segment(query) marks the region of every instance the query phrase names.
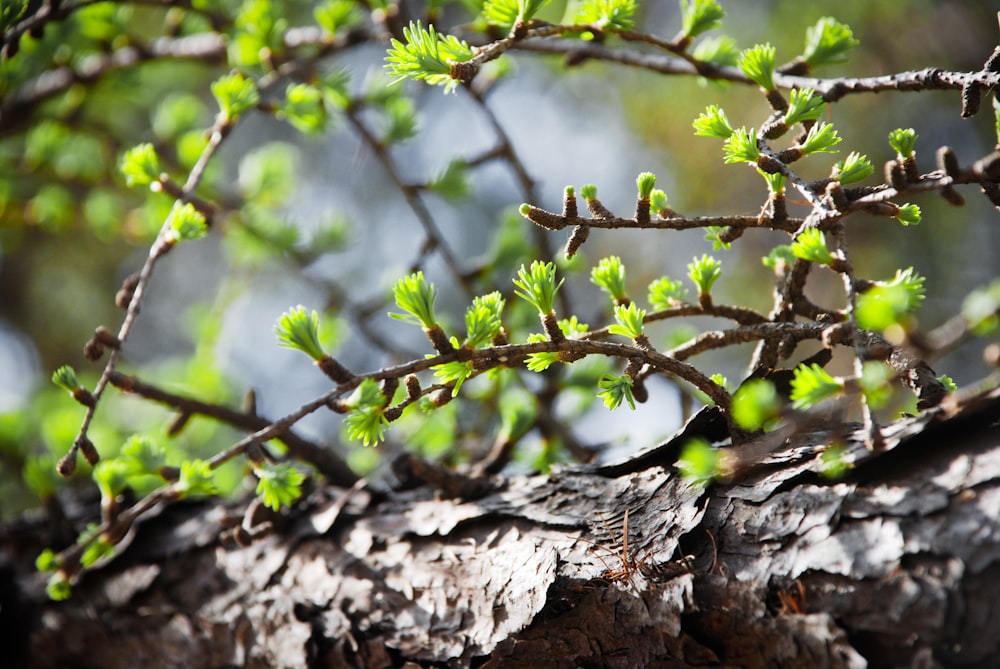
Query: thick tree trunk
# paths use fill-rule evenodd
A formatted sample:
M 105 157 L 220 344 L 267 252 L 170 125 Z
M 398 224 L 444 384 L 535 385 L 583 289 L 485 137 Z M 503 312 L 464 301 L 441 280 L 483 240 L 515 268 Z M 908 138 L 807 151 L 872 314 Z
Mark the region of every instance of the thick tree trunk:
M 816 431 L 740 446 L 732 481 L 707 487 L 686 483 L 673 468 L 679 446 L 694 433 L 714 431 L 709 411 L 677 438 L 616 466 L 569 468 L 544 476 L 469 481 L 409 460 L 397 472 L 413 485 L 391 492 L 321 488 L 274 523 L 271 534 L 243 548 L 218 537 L 242 519 L 230 504 L 180 504 L 141 524 L 128 550 L 105 568 L 86 576 L 67 603 L 41 602 L 37 579 L 29 584 L 24 550 L 16 572 L 7 571 L 3 607 L 5 644 L 12 653 L 27 640 L 30 666 L 155 667 L 648 667 L 727 666 L 737 667 L 990 666 L 1000 658 L 1000 393 L 994 392 L 954 408 L 938 408 L 886 428 L 886 449 L 872 454 L 852 436 Z M 837 481 L 818 475 L 822 446 L 841 439 L 853 468 Z M 11 637 L 11 630 L 30 621 L 30 634 Z M 27 592 L 16 598 L 12 578 Z

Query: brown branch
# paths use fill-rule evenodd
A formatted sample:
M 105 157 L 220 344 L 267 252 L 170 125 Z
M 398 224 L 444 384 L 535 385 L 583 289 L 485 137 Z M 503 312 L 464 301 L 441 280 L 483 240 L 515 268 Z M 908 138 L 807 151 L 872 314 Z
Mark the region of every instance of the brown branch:
M 112 372 L 109 378 L 110 383 L 124 392 L 141 396 L 145 398 L 177 409 L 185 413 L 206 416 L 245 431 L 256 432 L 270 426 L 272 422 L 252 412 L 248 413 L 234 410 L 227 407 L 168 392 L 138 379 L 118 372 Z M 288 447 L 288 452 L 291 457 L 310 463 L 334 485 L 347 487 L 353 484 L 358 478 L 342 459 L 329 448 L 310 442 L 289 430 L 276 436 Z

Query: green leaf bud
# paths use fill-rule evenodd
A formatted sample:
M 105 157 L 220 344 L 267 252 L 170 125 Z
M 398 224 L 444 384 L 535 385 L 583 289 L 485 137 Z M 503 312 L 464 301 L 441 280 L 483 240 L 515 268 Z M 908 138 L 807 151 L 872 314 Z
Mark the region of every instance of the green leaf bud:
M 151 143 L 144 143 L 131 148 L 123 156 L 119 167 L 126 180 L 126 185 L 130 187 L 137 186 L 144 186 L 159 181 L 162 171 L 155 148 Z
M 833 172 L 833 177 L 839 180 L 841 184 L 847 184 L 856 182 L 867 178 L 874 173 L 874 167 L 867 156 L 852 151 L 845 159 L 836 163 Z
M 899 158 L 904 159 L 912 157 L 914 153 L 915 143 L 918 136 L 913 128 L 902 129 L 898 127 L 889 133 L 889 143 L 891 147 L 897 154 Z
M 197 496 L 208 496 L 216 494 L 217 490 L 214 480 L 214 473 L 209 462 L 199 459 L 192 459 L 181 463 L 179 480 L 174 485 L 181 499 Z
M 613 410 L 619 407 L 623 400 L 628 402 L 631 409 L 635 410 L 635 402 L 632 389 L 634 381 L 629 375 L 623 375 L 618 377 L 609 375 L 603 375 L 597 384 L 601 390 L 597 396 L 602 399 L 609 410 Z
M 907 204 L 900 206 L 896 217 L 904 226 L 918 225 L 921 221 L 921 209 L 917 204 Z
M 518 277 L 512 281 L 517 288 L 515 294 L 530 303 L 543 315 L 553 313 L 555 296 L 564 279 L 556 283 L 555 265 L 551 262 L 545 264 L 535 259 L 528 270 L 523 264 L 518 271 Z
M 639 174 L 636 180 L 639 197 L 641 199 L 649 199 L 656 182 L 656 175 L 650 172 L 644 172 Z
M 791 386 L 791 398 L 793 402 L 793 407 L 797 409 L 807 409 L 830 397 L 837 395 L 843 390 L 843 381 L 835 379 L 818 364 L 814 363 L 810 366 L 801 365 L 794 370 Z
M 742 384 L 734 394 L 730 409 L 730 413 L 733 420 L 740 428 L 752 432 L 764 429 L 772 428 L 775 424 L 781 408 L 781 399 L 773 383 L 764 379 L 755 379 Z
M 821 96 L 816 96 L 812 88 L 793 89 L 790 94 L 789 105 L 784 117 L 785 123 L 790 126 L 807 121 L 820 119 L 825 107 L 825 103 Z
M 690 39 L 710 30 L 721 27 L 725 12 L 716 0 L 681 0 L 682 26 L 682 34 Z
M 591 272 L 591 281 L 609 294 L 613 301 L 617 303 L 624 303 L 628 299 L 625 286 L 626 276 L 626 269 L 618 256 L 610 256 L 601 259 Z
M 254 472 L 258 479 L 256 494 L 261 497 L 264 505 L 275 511 L 290 505 L 302 495 L 302 484 L 305 480 L 305 475 L 289 462 L 285 462 L 277 464 L 265 463 L 261 466 L 255 467 Z
M 203 237 L 207 232 L 208 226 L 204 215 L 190 203 L 186 203 L 180 206 L 175 206 L 171 212 L 167 222 L 168 230 L 165 238 L 171 243 L 194 240 Z
M 431 329 L 437 326 L 434 310 L 434 305 L 437 293 L 433 283 L 426 283 L 422 270 L 400 279 L 395 283 L 393 291 L 397 306 L 408 313 L 402 314 L 389 313 L 390 317 L 400 320 L 416 323 L 427 329 Z
M 742 52 L 738 60 L 737 64 L 744 74 L 761 88 L 766 91 L 773 90 L 775 86 L 773 79 L 776 57 L 776 48 L 769 44 L 759 44 Z
M 811 127 L 804 141 L 800 147 L 803 153 L 807 155 L 816 153 L 827 152 L 834 152 L 833 148 L 843 140 L 838 135 L 832 124 L 821 121 Z
M 638 307 L 633 301 L 627 305 L 619 305 L 614 308 L 616 324 L 609 326 L 608 333 L 624 336 L 634 340 L 644 336 L 644 329 L 643 325 L 646 311 Z
M 319 332 L 319 314 L 314 310 L 308 313 L 303 305 L 299 305 L 290 309 L 281 316 L 275 326 L 274 331 L 281 346 L 302 351 L 311 357 L 315 361 L 319 361 L 327 356 L 320 343 Z
M 212 94 L 216 99 L 225 118 L 231 122 L 235 122 L 242 114 L 258 105 L 260 100 L 256 83 L 237 72 L 229 75 L 224 76 L 212 83 L 211 88 Z
M 806 46 L 801 58 L 811 66 L 844 62 L 848 59 L 845 54 L 860 43 L 854 38 L 850 27 L 837 21 L 830 17 L 823 17 L 813 26 L 807 29 L 806 36 Z
M 715 105 L 710 105 L 706 109 L 693 123 L 696 136 L 713 137 L 724 139 L 729 139 L 733 132 L 733 129 L 728 119 L 724 110 Z
M 827 246 L 823 232 L 817 228 L 809 228 L 802 232 L 795 240 L 791 246 L 792 252 L 797 258 L 824 265 L 830 265 L 834 259 Z
M 682 477 L 692 484 L 705 484 L 723 476 L 722 458 L 718 450 L 714 448 L 704 439 L 697 438 L 688 442 L 683 448 L 677 461 L 676 465 Z
M 653 280 L 648 287 L 647 300 L 655 310 L 665 310 L 676 306 L 682 302 L 687 292 L 680 280 L 675 281 L 666 276 Z
M 710 293 L 711 289 L 714 284 L 722 274 L 722 266 L 721 262 L 706 254 L 699 258 L 694 258 L 692 262 L 687 265 L 689 279 L 690 278 L 698 288 L 700 295 L 706 295 Z
M 446 92 L 452 92 L 459 82 L 453 75 L 453 65 L 473 59 L 474 53 L 467 43 L 452 36 L 438 34 L 432 25 L 426 29 L 418 22 L 411 22 L 403 31 L 405 43 L 395 39 L 391 39 L 391 47 L 385 59 L 385 68 L 397 81 L 407 78 L 424 81 L 430 85 L 443 85 Z
M 757 142 L 756 129 L 751 128 L 748 132 L 745 128 L 740 128 L 733 131 L 727 140 L 723 148 L 725 157 L 725 162 L 729 164 L 743 162 L 756 164 L 761 155 L 757 146 Z

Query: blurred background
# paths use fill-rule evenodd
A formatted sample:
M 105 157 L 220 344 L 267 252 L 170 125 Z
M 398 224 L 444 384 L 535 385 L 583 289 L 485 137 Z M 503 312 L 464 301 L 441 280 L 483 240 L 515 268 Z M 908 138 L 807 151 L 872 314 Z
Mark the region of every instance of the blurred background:
M 85 361 L 81 349 L 99 324 L 117 332 L 122 316 L 113 299 L 124 278 L 139 269 L 171 203 L 168 198 L 126 189 L 116 167 L 121 152 L 142 141 L 156 142 L 177 176 L 190 167 L 216 112 L 208 84 L 229 69 L 225 62 L 155 62 L 107 73 L 91 84 L 77 84 L 19 117 L 5 112 L 43 72 L 126 43 L 152 39 L 177 12 L 152 7 L 99 3 L 21 42 L 22 52 L 0 68 L 0 360 L 0 519 L 34 504 L 28 479 L 63 455 L 78 431 L 84 410 L 48 381 L 54 369 L 70 363 L 91 388 L 104 364 Z M 207 238 L 181 246 L 159 264 L 136 329 L 126 347 L 123 369 L 178 392 L 235 406 L 254 388 L 260 415 L 277 419 L 330 388 L 305 355 L 278 347 L 272 330 L 280 314 L 297 303 L 321 311 L 326 342 L 347 367 L 360 373 L 430 351 L 419 329 L 389 318 L 392 282 L 409 272 L 426 235 L 403 194 L 351 122 L 333 115 L 323 132 L 306 137 L 281 120 L 257 113 L 242 121 L 211 167 L 203 193 L 240 211 L 222 219 Z M 720 140 L 694 137 L 691 123 L 709 103 L 721 105 L 734 125 L 758 126 L 769 111 L 757 90 L 594 62 L 568 68 L 556 57 L 516 51 L 483 77 L 497 76 L 482 105 L 466 92 L 404 83 L 385 89 L 384 44 L 367 44 L 319 62 L 323 73 L 348 72 L 350 94 L 380 100 L 358 117 L 377 133 L 406 132 L 407 109 L 416 109 L 416 136 L 389 146 L 392 164 L 405 183 L 438 185 L 420 194 L 442 235 L 466 268 L 485 267 L 483 283 L 508 289 L 517 266 L 537 255 L 536 232 L 515 210 L 532 193 L 537 206 L 558 212 L 564 187 L 596 184 L 604 204 L 621 217 L 633 215 L 636 175 L 651 170 L 675 210 L 684 215 L 756 214 L 767 198 L 765 183 L 751 168 L 723 165 Z M 765 41 L 776 45 L 779 64 L 802 52 L 806 29 L 827 14 L 850 26 L 860 43 L 845 64 L 815 72 L 822 77 L 879 75 L 931 67 L 960 71 L 979 70 L 998 42 L 997 2 L 949 3 L 915 0 L 845 0 L 804 4 L 790 1 L 722 3 L 728 13 L 721 31 L 743 48 Z M 965 295 L 1000 271 L 1000 215 L 975 188 L 963 188 L 967 206 L 953 209 L 934 193 L 912 199 L 923 209 L 923 223 L 908 229 L 891 220 L 852 216 L 846 226 L 857 273 L 883 281 L 909 265 L 927 278 L 928 297 L 918 317 L 923 328 L 934 328 L 957 311 Z M 752 230 L 729 250 L 714 251 L 702 232 L 594 231 L 575 262 L 561 264 L 567 294 L 579 318 L 598 327 L 610 321 L 608 300 L 589 280 L 590 267 L 606 255 L 619 255 L 627 266 L 629 291 L 642 303 L 648 282 L 663 274 L 682 280 L 693 256 L 711 252 L 723 261 L 723 275 L 712 292 L 716 302 L 770 310 L 772 277 L 760 260 L 784 236 Z M 963 121 L 958 91 L 847 96 L 829 112 L 843 139 L 838 155 L 802 161 L 801 175 L 816 179 L 852 149 L 869 155 L 880 179 L 881 164 L 894 156 L 885 138 L 896 127 L 916 129 L 918 165 L 929 172 L 938 146 L 952 146 L 964 166 L 990 152 L 998 141 L 989 99 L 978 116 Z M 651 445 L 675 430 L 683 420 L 676 388 L 657 381 L 647 404 L 613 413 L 570 392 L 557 408 L 580 441 L 616 453 Z M 415 443 L 433 456 L 436 430 L 493 439 L 483 423 L 462 424 L 465 410 L 457 401 L 448 410 L 392 427 L 389 446 L 379 451 L 342 444 L 340 417 L 326 411 L 309 417 L 297 429 L 343 454 L 360 473 L 375 467 L 380 453 Z M 100 448 L 113 450 L 132 431 L 164 435 L 171 411 L 112 390 L 106 396 L 91 435 Z M 504 130 L 534 189 L 527 191 L 509 162 L 488 161 L 464 171 L 455 184 L 443 178 L 454 159 L 470 161 L 497 146 L 491 114 Z M 233 430 L 197 419 L 171 443 L 187 453 L 211 455 L 239 437 Z M 436 253 L 422 267 L 441 292 L 437 308 L 444 322 L 459 327 L 468 297 L 455 287 Z M 639 2 L 637 28 L 669 39 L 681 28 L 676 1 Z M 753 349 L 748 346 L 696 357 L 697 367 L 739 383 Z M 981 347 L 972 346 L 933 363 L 962 386 L 982 376 Z M 696 319 L 649 329 L 658 348 L 722 322 Z M 814 271 L 809 292 L 816 301 L 835 308 L 844 304 L 838 277 Z M 440 27 L 460 33 L 471 16 L 458 6 L 442 13 Z M 311 3 L 284 2 L 290 26 L 311 22 Z M 529 434 L 519 466 L 530 469 L 547 445 Z M 553 256 L 561 254 L 565 233 L 545 233 Z M 198 19 L 178 18 L 180 34 L 198 32 Z M 558 20 L 565 7 L 555 2 L 542 16 Z M 243 471 L 236 465 L 223 473 L 235 487 Z

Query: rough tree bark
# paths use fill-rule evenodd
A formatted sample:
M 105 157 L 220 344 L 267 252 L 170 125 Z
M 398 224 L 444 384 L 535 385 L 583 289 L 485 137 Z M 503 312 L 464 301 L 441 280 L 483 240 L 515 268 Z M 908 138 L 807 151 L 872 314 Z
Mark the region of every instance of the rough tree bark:
M 1000 657 L 1000 392 L 994 391 L 966 402 L 941 406 L 886 428 L 886 449 L 868 453 L 855 435 L 816 430 L 789 435 L 784 443 L 742 445 L 733 480 L 706 488 L 683 481 L 673 468 L 679 445 L 694 432 L 714 436 L 713 412 L 705 411 L 676 438 L 620 464 L 563 469 L 546 476 L 466 480 L 410 459 L 396 468 L 403 485 L 392 492 L 320 488 L 274 523 L 271 534 L 242 548 L 228 538 L 243 514 L 238 505 L 209 502 L 174 505 L 141 524 L 124 555 L 83 579 L 68 602 L 46 603 L 29 564 L 40 537 L 24 526 L 7 530 L 0 612 L 7 658 L 20 656 L 32 667 L 652 667 L 719 666 L 738 667 L 989 666 Z M 842 440 L 855 468 L 835 482 L 817 474 L 820 449 L 833 440 Z

